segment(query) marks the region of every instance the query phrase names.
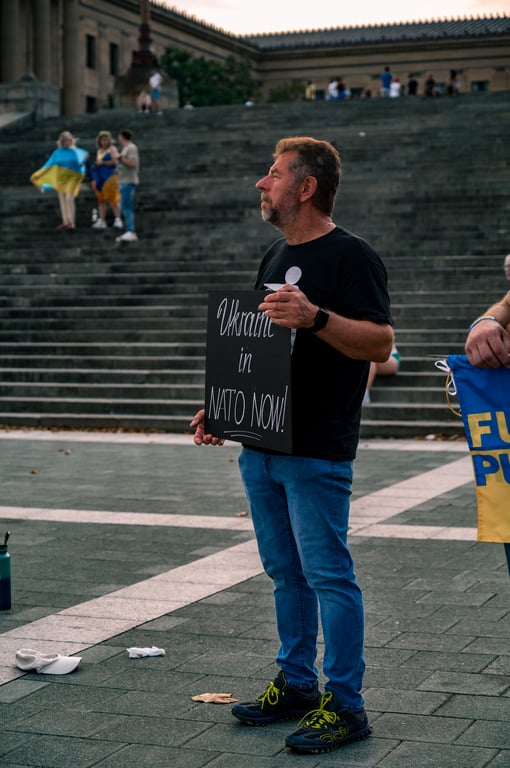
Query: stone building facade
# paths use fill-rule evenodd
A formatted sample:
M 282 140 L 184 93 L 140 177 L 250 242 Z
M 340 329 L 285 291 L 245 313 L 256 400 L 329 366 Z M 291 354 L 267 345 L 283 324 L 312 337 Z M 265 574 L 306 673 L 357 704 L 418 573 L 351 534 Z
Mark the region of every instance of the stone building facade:
M 368 92 L 379 96 L 379 74 L 386 64 L 405 83 L 410 73 L 415 75 L 421 92 L 428 73 L 432 72 L 441 91 L 452 68 L 458 72 L 461 91 L 468 92 L 473 90 L 510 91 L 510 17 L 447 20 L 361 27 L 335 27 L 331 29 L 247 36 L 237 36 L 165 6 L 156 0 L 3 0 L 0 4 L 0 111 L 34 111 L 38 117 L 60 114 L 73 115 L 119 104 L 119 80 L 132 68 L 134 55 L 141 45 L 140 37 L 144 14 L 149 18 L 151 53 L 158 59 L 168 45 L 180 47 L 197 56 L 221 60 L 232 54 L 249 59 L 263 99 L 268 97 L 272 89 L 295 81 L 315 83 L 319 98 L 324 96 L 330 78 L 341 77 L 355 96 Z M 177 101 L 170 88 L 167 92 L 167 106 L 176 106 Z

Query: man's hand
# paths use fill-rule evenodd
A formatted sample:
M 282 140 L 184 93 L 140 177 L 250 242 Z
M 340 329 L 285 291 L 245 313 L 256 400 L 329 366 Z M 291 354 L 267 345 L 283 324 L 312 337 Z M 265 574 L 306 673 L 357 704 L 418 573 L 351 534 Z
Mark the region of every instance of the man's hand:
M 216 437 L 210 434 L 204 434 L 205 426 L 205 409 L 200 409 L 195 415 L 190 423 L 190 428 L 195 430 L 193 440 L 196 445 L 224 445 L 224 439 Z
M 318 306 L 311 303 L 303 292 L 295 286 L 290 284 L 285 284 L 278 290 L 272 293 L 268 293 L 258 307 L 274 324 L 293 329 L 302 328 L 309 328 L 313 325 Z
M 467 338 L 465 346 L 465 352 L 471 364 L 476 367 L 487 368 L 510 367 L 510 335 L 498 322 L 487 320 L 478 324 L 472 329 Z

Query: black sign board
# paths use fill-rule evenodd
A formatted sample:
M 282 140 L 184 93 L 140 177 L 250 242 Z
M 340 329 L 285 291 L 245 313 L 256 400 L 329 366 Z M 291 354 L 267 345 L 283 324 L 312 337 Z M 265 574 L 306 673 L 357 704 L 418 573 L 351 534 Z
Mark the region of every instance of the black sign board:
M 291 330 L 273 324 L 258 308 L 264 295 L 263 291 L 215 291 L 209 292 L 207 333 L 205 423 L 206 433 L 257 447 L 288 453 L 292 452 L 291 406 Z

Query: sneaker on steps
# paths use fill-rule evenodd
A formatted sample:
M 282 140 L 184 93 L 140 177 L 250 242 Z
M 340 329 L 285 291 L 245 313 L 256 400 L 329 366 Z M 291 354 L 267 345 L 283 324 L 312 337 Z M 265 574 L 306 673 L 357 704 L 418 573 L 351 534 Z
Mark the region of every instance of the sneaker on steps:
M 321 697 L 317 685 L 313 686 L 310 690 L 302 690 L 288 685 L 284 672 L 280 671 L 274 681 L 270 682 L 264 693 L 255 701 L 235 704 L 231 711 L 233 715 L 243 723 L 249 725 L 262 726 L 286 720 L 296 720 L 303 717 L 306 713 L 320 706 Z
M 92 228 L 96 230 L 102 230 L 107 228 L 106 222 L 103 220 L 99 218 L 92 224 Z
M 117 242 L 134 242 L 138 240 L 136 233 L 129 231 L 127 231 L 122 235 L 117 238 L 116 239 Z
M 116 218 L 114 221 L 113 227 L 117 229 L 123 229 L 123 223 L 121 218 Z

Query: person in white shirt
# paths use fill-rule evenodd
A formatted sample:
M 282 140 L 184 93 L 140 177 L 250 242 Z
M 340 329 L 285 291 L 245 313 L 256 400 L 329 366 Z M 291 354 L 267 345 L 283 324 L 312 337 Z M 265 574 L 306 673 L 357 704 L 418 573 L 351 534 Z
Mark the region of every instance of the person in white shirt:
M 158 70 L 154 70 L 149 80 L 149 83 L 151 91 L 150 95 L 151 101 L 151 111 L 159 115 L 162 114 L 160 98 L 161 100 L 161 85 L 163 81 L 163 76 Z

